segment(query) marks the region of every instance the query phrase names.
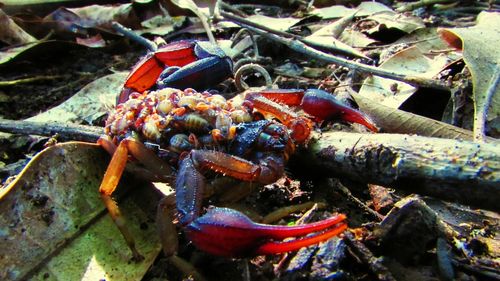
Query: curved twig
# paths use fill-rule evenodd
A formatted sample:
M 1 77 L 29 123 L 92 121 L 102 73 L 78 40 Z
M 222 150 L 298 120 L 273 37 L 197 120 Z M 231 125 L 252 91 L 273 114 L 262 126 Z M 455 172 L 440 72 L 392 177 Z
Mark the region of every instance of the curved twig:
M 246 64 L 238 68 L 235 73 L 235 84 L 238 90 L 240 91 L 244 91 L 248 89 L 250 87 L 243 81 L 242 76 L 243 74 L 252 71 L 256 72 L 261 74 L 265 80 L 266 84 L 266 87 L 269 88 L 272 86 L 272 80 L 269 74 L 265 68 L 257 64 L 251 63 L 250 64 Z

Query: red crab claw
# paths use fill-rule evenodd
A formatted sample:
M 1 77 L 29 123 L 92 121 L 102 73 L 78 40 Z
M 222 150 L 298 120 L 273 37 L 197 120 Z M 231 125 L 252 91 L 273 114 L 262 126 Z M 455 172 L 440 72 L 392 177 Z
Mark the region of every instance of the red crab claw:
M 140 61 L 133 69 L 127 78 L 125 83 L 125 87 L 130 88 L 141 93 L 156 84 L 158 78 L 166 66 L 177 66 L 181 67 L 197 60 L 198 59 L 194 51 L 195 42 L 191 41 L 179 41 L 168 44 L 154 52 L 149 54 Z
M 208 42 L 200 41 L 194 45 L 193 51 L 197 59 L 197 60 L 182 67 L 172 73 L 168 68 L 160 75 L 158 84 L 160 88 L 166 87 L 170 87 L 182 89 L 189 88 L 193 88 L 199 91 L 206 89 L 223 81 L 232 75 L 233 65 L 231 60 L 224 52 L 221 48 Z
M 198 248 L 211 254 L 232 257 L 248 256 L 258 254 L 271 254 L 291 251 L 323 241 L 342 232 L 347 226 L 343 221 L 347 218 L 343 215 L 338 215 L 323 221 L 299 226 L 277 226 L 254 223 L 246 216 L 235 210 L 224 208 L 213 208 L 200 217 L 201 207 L 205 186 L 205 178 L 200 171 L 207 169 L 227 175 L 237 179 L 259 183 L 268 183 L 276 181 L 276 177 L 283 175 L 283 158 L 270 155 L 257 164 L 238 157 L 220 152 L 192 150 L 180 163 L 175 185 L 176 189 L 176 202 L 180 224 L 184 226 L 187 236 Z M 288 237 L 301 237 L 291 241 L 279 242 Z M 312 236 L 302 237 L 311 233 L 316 233 Z
M 332 95 L 324 91 L 316 89 L 310 89 L 306 91 L 295 89 L 281 89 L 279 90 L 267 90 L 259 92 L 247 94 L 247 99 L 252 102 L 257 110 L 272 114 L 282 122 L 286 124 L 288 120 L 297 120 L 296 116 L 292 111 L 291 113 L 286 109 L 265 101 L 258 97 L 263 97 L 272 101 L 290 106 L 299 106 L 307 113 L 312 116 L 318 121 L 340 119 L 348 122 L 357 123 L 363 125 L 373 132 L 378 132 L 378 128 L 374 124 L 374 123 L 367 115 L 344 104 L 339 101 Z M 306 139 L 309 134 L 304 134 L 303 138 Z
M 339 118 L 347 122 L 356 123 L 363 125 L 373 132 L 378 132 L 378 128 L 374 124 L 374 123 L 368 116 L 361 112 L 343 104 L 332 95 L 324 91 L 315 89 L 310 89 L 306 91 L 301 103 L 301 107 L 304 111 L 320 120 L 331 120 L 335 118 Z
M 347 217 L 341 214 L 330 218 L 326 220 L 304 225 L 290 226 L 283 226 L 260 224 L 253 222 L 246 216 L 239 212 L 232 209 L 224 208 L 213 208 L 204 215 L 187 225 L 185 231 L 190 240 L 200 249 L 209 253 L 216 255 L 231 257 L 241 257 L 255 255 L 261 255 L 274 254 L 297 250 L 302 247 L 309 246 L 326 240 L 341 233 L 347 228 L 347 224 L 343 222 Z M 299 237 L 305 236 L 289 241 L 282 242 L 277 240 L 282 240 L 289 237 Z M 304 236 L 313 232 L 314 235 Z
M 218 47 L 208 42 L 186 41 L 177 41 L 169 44 L 148 55 L 139 62 L 130 73 L 125 83 L 124 88 L 118 100 L 119 103 L 127 100 L 131 92 L 134 91 L 141 93 L 150 89 L 157 84 L 161 87 L 172 87 L 181 89 L 192 88 L 199 90 L 206 89 L 221 82 L 232 75 L 232 60 Z

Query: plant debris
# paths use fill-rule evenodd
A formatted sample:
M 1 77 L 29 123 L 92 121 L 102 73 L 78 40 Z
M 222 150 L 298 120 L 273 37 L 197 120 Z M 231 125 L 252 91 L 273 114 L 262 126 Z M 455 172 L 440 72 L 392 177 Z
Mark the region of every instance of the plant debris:
M 3 178 L 0 192 L 1 280 L 296 280 L 500 280 L 500 208 L 500 153 L 499 146 L 500 57 L 496 49 L 499 41 L 500 5 L 494 1 L 465 2 L 444 0 L 408 2 L 290 1 L 203 1 L 194 0 L 110 2 L 90 5 L 84 1 L 38 1 L 27 4 L 3 0 L 0 14 L 0 174 Z M 164 255 L 156 228 L 173 226 L 155 220 L 155 212 L 161 219 L 172 215 L 176 194 L 165 178 L 130 160 L 116 197 L 145 261 L 133 262 L 129 247 L 105 211 L 98 190 L 110 157 L 95 142 L 104 131 L 105 119 L 121 94 L 125 80 L 136 63 L 150 51 L 125 33 L 139 35 L 149 47 L 182 40 L 206 40 L 221 47 L 240 71 L 209 90 L 227 98 L 242 97 L 237 89 L 265 85 L 270 88 L 323 89 L 368 115 L 381 133 L 375 134 L 363 127 L 333 120 L 319 121 L 309 142 L 292 156 L 281 179 L 264 187 L 220 176 L 208 184 L 204 206 L 220 206 L 236 209 L 258 222 L 287 225 L 327 219 L 335 213 L 346 214 L 349 227 L 341 236 L 290 253 L 235 259 L 213 256 L 199 250 L 180 231 L 175 256 Z

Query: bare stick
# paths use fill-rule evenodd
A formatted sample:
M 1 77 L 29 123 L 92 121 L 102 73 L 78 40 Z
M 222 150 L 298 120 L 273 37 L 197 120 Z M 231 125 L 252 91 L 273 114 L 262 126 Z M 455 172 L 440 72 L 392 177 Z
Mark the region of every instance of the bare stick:
M 96 142 L 97 140 L 104 132 L 103 128 L 100 127 L 70 124 L 51 122 L 36 122 L 28 121 L 8 120 L 0 119 L 0 131 L 28 135 L 52 136 L 58 133 L 62 140 L 75 140 L 91 142 Z
M 355 180 L 388 186 L 421 194 L 425 194 L 447 200 L 456 201 L 470 205 L 499 211 L 500 193 L 500 147 L 494 143 L 484 143 L 480 144 L 472 142 L 398 134 L 366 134 L 339 132 L 327 132 L 309 144 L 307 153 L 301 156 L 313 158 L 304 160 L 323 169 L 322 173 L 329 174 L 339 174 L 350 177 Z
M 487 119 L 488 110 L 494 95 L 497 91 L 500 83 L 500 67 L 496 66 L 495 71 L 491 79 L 490 85 L 487 90 L 485 94 L 485 98 L 482 104 L 477 102 L 479 101 L 475 100 L 476 106 L 476 112 L 474 122 L 474 140 L 477 142 L 485 142 L 486 140 L 485 131 L 485 127 Z
M 396 134 L 366 134 L 339 132 L 327 132 L 309 143 L 306 153 L 302 155 L 308 162 L 329 174 L 341 174 L 357 180 L 403 189 L 493 210 L 499 210 L 500 194 L 500 147 L 495 143 L 477 143 L 465 141 Z M 104 131 L 101 127 L 66 124 L 5 120 L 0 120 L 0 131 L 11 133 L 31 134 L 51 136 L 57 133 L 65 140 L 69 139 L 95 142 Z
M 293 35 L 287 33 L 289 37 L 282 36 L 284 32 L 278 32 L 268 28 L 263 28 L 262 26 L 240 17 L 226 12 L 221 11 L 221 15 L 237 24 L 246 28 L 271 40 L 279 42 L 298 52 L 302 53 L 310 57 L 322 60 L 331 63 L 346 67 L 353 70 L 363 71 L 375 75 L 386 78 L 404 82 L 414 86 L 426 87 L 440 90 L 449 91 L 449 87 L 443 82 L 436 80 L 415 76 L 410 76 L 396 73 L 375 67 L 363 64 L 319 51 L 294 38 Z
M 349 189 L 345 186 L 344 186 L 340 181 L 336 183 L 337 188 L 350 200 L 354 202 L 361 209 L 372 216 L 375 220 L 380 221 L 385 217 L 374 210 L 369 207 L 359 199 L 353 195 L 352 194 Z
M 158 46 L 153 42 L 137 34 L 133 31 L 117 22 L 112 22 L 112 26 L 114 30 L 120 33 L 124 36 L 146 47 L 149 51 L 153 52 L 157 50 Z

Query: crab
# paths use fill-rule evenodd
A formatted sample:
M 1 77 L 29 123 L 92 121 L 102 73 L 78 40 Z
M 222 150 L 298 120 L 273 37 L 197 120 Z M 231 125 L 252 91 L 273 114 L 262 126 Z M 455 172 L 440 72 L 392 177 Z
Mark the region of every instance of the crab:
M 338 214 L 322 221 L 296 226 L 280 226 L 255 223 L 242 213 L 232 209 L 215 207 L 202 214 L 203 194 L 208 181 L 221 175 L 244 181 L 263 185 L 273 183 L 283 176 L 286 162 L 297 146 L 307 144 L 315 122 L 340 116 L 345 120 L 362 124 L 376 132 L 376 127 L 367 116 L 336 101 L 331 94 L 318 90 L 274 90 L 249 92 L 237 99 L 226 100 L 223 96 L 206 91 L 197 91 L 187 86 L 196 84 L 197 88 L 205 88 L 209 76 L 216 83 L 231 74 L 232 63 L 218 47 L 199 42 L 182 41 L 168 45 L 139 62 L 127 79 L 118 104 L 106 121 L 105 134 L 97 142 L 113 156 L 99 189 L 103 201 L 113 220 L 123 235 L 136 261 L 142 258 L 112 195 L 129 160 L 139 162 L 153 173 L 171 181 L 176 189 L 177 218 L 187 237 L 197 248 L 214 255 L 233 257 L 274 254 L 291 251 L 326 240 L 343 232 L 347 228 L 346 215 Z M 164 245 L 169 243 L 176 244 L 176 232 L 169 218 L 163 218 L 159 221 L 164 250 L 167 255 L 174 255 L 178 245 Z M 304 113 L 293 111 L 294 107 L 300 108 Z M 297 237 L 293 240 L 281 241 L 289 237 Z

